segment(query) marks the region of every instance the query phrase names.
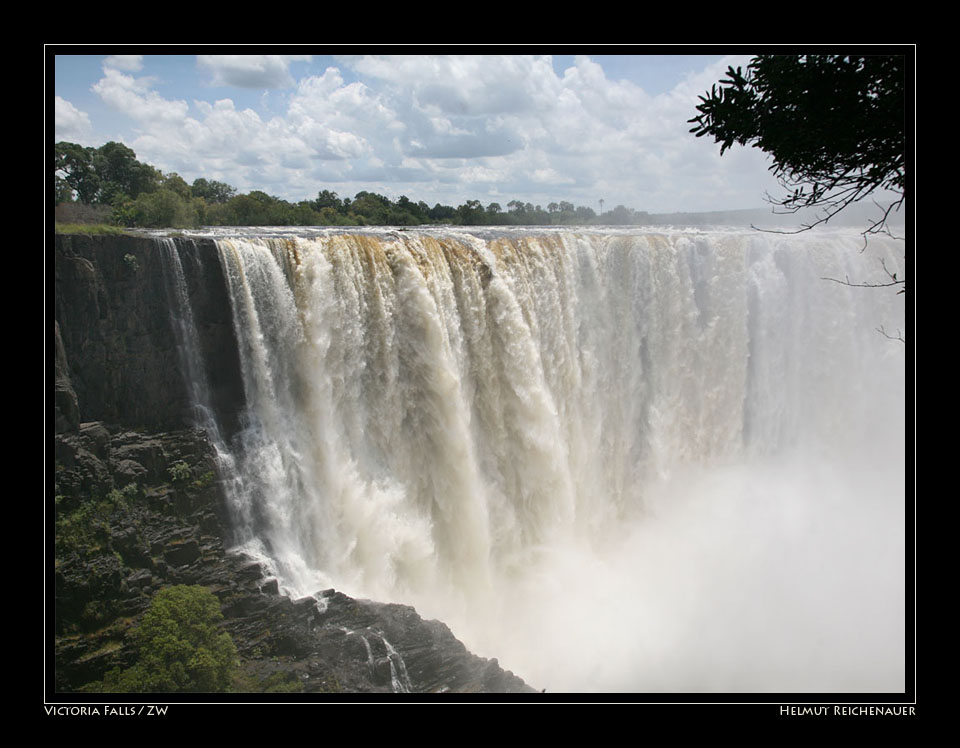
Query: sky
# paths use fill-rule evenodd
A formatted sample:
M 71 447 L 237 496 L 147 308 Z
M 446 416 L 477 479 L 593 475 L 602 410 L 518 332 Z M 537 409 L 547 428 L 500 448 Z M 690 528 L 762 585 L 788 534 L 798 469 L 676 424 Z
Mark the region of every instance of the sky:
M 314 199 L 322 189 L 350 198 L 362 190 L 399 198 L 456 206 L 470 199 L 505 206 L 514 199 L 545 207 L 560 200 L 607 211 L 618 205 L 652 213 L 763 208 L 766 193 L 779 194 L 766 156 L 755 148 L 732 148 L 721 158 L 715 141 L 689 133 L 700 95 L 721 79 L 728 65 L 746 65 L 751 54 L 677 54 L 585 55 L 572 48 L 537 48 L 538 54 L 361 54 L 339 55 L 293 54 L 148 54 L 154 47 L 116 47 L 115 54 L 58 54 L 47 59 L 54 87 L 46 112 L 56 140 L 97 147 L 116 140 L 135 150 L 138 159 L 167 173 L 176 172 L 189 183 L 199 177 L 226 182 L 244 193 L 257 189 L 292 202 Z M 74 46 L 55 50 L 82 53 L 87 47 Z

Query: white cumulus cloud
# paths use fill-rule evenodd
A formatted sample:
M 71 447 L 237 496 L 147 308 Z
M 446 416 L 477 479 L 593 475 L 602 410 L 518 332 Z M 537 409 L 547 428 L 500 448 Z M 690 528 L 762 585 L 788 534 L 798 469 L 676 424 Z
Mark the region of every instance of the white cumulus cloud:
M 104 77 L 93 86 L 92 90 L 109 106 L 128 115 L 138 121 L 152 127 L 164 123 L 180 123 L 186 115 L 188 108 L 187 102 L 165 99 L 150 88 L 153 81 L 149 78 L 136 78 L 111 68 L 105 68 Z
M 89 115 L 78 109 L 71 103 L 56 95 L 54 108 L 55 136 L 56 141 L 77 142 L 83 144 L 87 142 L 92 134 L 92 128 Z
M 133 74 L 147 71 L 150 61 L 114 56 L 104 62 L 102 78 L 92 88 L 108 106 L 131 117 L 137 129 L 129 144 L 143 161 L 192 179 L 201 176 L 227 181 L 242 191 L 258 189 L 292 200 L 307 199 L 323 188 L 349 195 L 364 189 L 454 205 L 468 199 L 515 199 L 542 205 L 561 200 L 595 207 L 601 196 L 610 207 L 620 204 L 651 212 L 749 207 L 761 204 L 766 184 L 762 154 L 749 148 L 720 160 L 719 147 L 690 135 L 688 119 L 694 115 L 699 95 L 721 78 L 728 64 L 743 64 L 747 58 L 728 58 L 679 82 L 674 89 L 653 97 L 631 81 L 610 79 L 599 62 L 583 55 L 559 71 L 549 55 L 419 55 L 342 57 L 323 71 L 294 80 L 290 63 L 304 57 L 275 55 L 200 55 L 197 66 L 213 83 L 265 90 L 288 86 L 290 90 L 270 96 L 272 108 L 248 98 L 242 107 L 228 97 L 206 99 L 193 91 L 191 101 L 164 97 L 155 89 L 156 79 Z M 90 120 L 64 100 L 57 102 L 57 132 L 81 133 Z
M 112 69 L 127 72 L 138 72 L 142 69 L 143 63 L 143 55 L 113 55 L 106 58 L 103 62 L 104 69 Z
M 294 85 L 295 81 L 289 71 L 289 64 L 294 61 L 308 61 L 312 58 L 308 55 L 198 55 L 198 66 L 212 74 L 212 84 L 218 86 L 235 86 L 243 88 L 261 89 L 286 88 Z

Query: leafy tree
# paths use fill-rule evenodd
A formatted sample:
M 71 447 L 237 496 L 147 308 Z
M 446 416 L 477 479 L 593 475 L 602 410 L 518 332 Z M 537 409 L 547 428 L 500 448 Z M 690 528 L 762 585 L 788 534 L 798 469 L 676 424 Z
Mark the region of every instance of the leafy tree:
M 323 190 L 318 193 L 317 199 L 313 203 L 314 210 L 321 211 L 325 208 L 331 208 L 338 211 L 343 207 L 343 202 L 336 193 L 329 190 Z
M 613 210 L 604 215 L 609 224 L 618 225 L 627 225 L 635 223 L 633 212 L 629 209 L 622 205 L 617 205 Z
M 171 173 L 162 175 L 160 179 L 160 188 L 174 192 L 185 200 L 189 201 L 193 196 L 192 189 L 180 175 L 172 171 Z
M 109 142 L 99 148 L 85 147 L 70 142 L 60 142 L 55 145 L 55 185 L 58 200 L 74 192 L 78 201 L 87 204 L 101 203 L 118 206 L 129 200 L 156 189 L 161 181 L 161 173 L 149 165 L 138 162 L 133 151 L 121 143 Z
M 229 687 L 238 668 L 237 650 L 228 634 L 217 631 L 217 624 L 222 618 L 219 602 L 213 593 L 204 587 L 180 585 L 161 590 L 154 598 L 134 634 L 139 653 L 138 662 L 129 669 L 111 671 L 103 681 L 104 692 L 166 693 L 173 692 L 223 692 Z
M 287 202 L 277 197 L 269 195 L 259 190 L 244 194 L 238 195 L 229 200 L 220 216 L 222 222 L 231 225 L 263 226 L 268 225 L 288 225 L 295 224 L 293 207 Z
M 77 200 L 88 204 L 94 202 L 100 187 L 100 180 L 93 165 L 93 158 L 97 149 L 84 147 L 78 144 L 62 141 L 55 144 L 55 174 L 57 185 L 57 197 L 61 199 L 68 191 L 76 194 Z
M 592 208 L 584 206 L 578 206 L 575 210 L 575 221 L 582 224 L 588 224 L 594 222 L 597 218 L 595 211 Z
M 361 191 L 356 194 L 350 208 L 352 212 L 363 219 L 364 224 L 375 225 L 385 225 L 390 223 L 389 218 L 392 203 L 386 196 L 365 191 Z
M 228 184 L 213 180 L 208 180 L 204 178 L 199 178 L 194 180 L 190 188 L 193 196 L 201 198 L 210 203 L 220 204 L 225 203 L 236 195 L 236 189 Z
M 451 223 L 456 217 L 457 213 L 456 209 L 451 206 L 447 206 L 437 203 L 430 209 L 428 214 L 431 221 L 442 223 Z
M 906 187 L 904 154 L 905 112 L 905 56 L 883 55 L 761 55 L 753 58 L 745 70 L 729 68 L 724 79 L 700 100 L 699 115 L 689 120 L 697 137 L 711 135 L 721 146 L 721 154 L 735 144 L 756 146 L 773 157 L 772 171 L 788 192 L 786 197 L 773 202 L 791 213 L 805 207 L 820 209 L 820 218 L 800 230 L 825 222 L 852 203 L 859 201 L 879 190 L 889 190 L 900 195 L 866 233 L 882 230 L 891 211 L 903 205 Z
M 121 143 L 109 142 L 97 149 L 93 159 L 93 165 L 100 179 L 101 185 L 96 201 L 103 203 L 117 204 L 117 197 L 124 196 L 136 199 L 139 195 L 156 190 L 162 181 L 162 176 L 159 171 L 149 165 L 139 162 L 134 151 Z
M 292 205 L 290 209 L 289 219 L 292 224 L 299 226 L 306 226 L 317 225 L 319 222 L 319 214 L 313 209 L 311 201 L 304 200 Z
M 425 223 L 427 219 L 428 206 L 424 203 L 414 203 L 405 195 L 401 195 L 397 201 L 396 205 L 402 215 L 407 218 L 403 221 L 407 225 L 411 225 Z
M 160 189 L 153 192 L 141 194 L 136 200 L 123 202 L 114 212 L 114 220 L 121 225 L 161 228 L 189 228 L 199 224 L 199 215 L 192 201 L 175 191 L 167 189 Z
M 484 223 L 484 210 L 479 200 L 469 200 L 457 207 L 457 215 L 459 223 L 463 225 L 478 225 Z
M 345 225 L 345 219 L 334 207 L 325 207 L 315 212 L 317 218 L 314 225 L 328 226 Z

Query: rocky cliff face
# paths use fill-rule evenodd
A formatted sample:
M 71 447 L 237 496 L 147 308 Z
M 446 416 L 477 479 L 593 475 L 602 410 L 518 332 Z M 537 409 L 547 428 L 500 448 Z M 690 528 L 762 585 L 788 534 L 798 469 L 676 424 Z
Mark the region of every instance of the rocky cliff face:
M 56 538 L 52 571 L 55 674 L 49 690 L 64 693 L 93 690 L 109 669 L 131 665 L 135 657 L 130 635 L 157 590 L 172 584 L 202 584 L 221 600 L 224 630 L 230 633 L 242 658 L 241 691 L 296 693 L 530 693 L 534 690 L 493 661 L 472 656 L 442 622 L 422 620 L 411 607 L 352 599 L 331 589 L 301 600 L 289 600 L 253 559 L 229 552 L 229 515 L 213 449 L 202 432 L 188 427 L 191 415 L 189 396 L 182 377 L 156 242 L 140 237 L 57 237 L 55 258 L 54 385 L 54 484 L 46 510 Z M 179 247 L 204 356 L 219 362 L 212 385 L 221 422 L 236 424 L 243 400 L 235 342 L 215 245 L 184 240 Z
M 171 321 L 171 305 L 157 241 L 149 237 L 125 236 L 57 236 L 55 245 L 56 407 L 57 431 L 76 427 L 80 407 L 84 418 L 149 428 L 181 428 L 191 423 L 191 405 L 181 368 Z M 243 405 L 243 390 L 226 289 L 215 245 L 210 241 L 179 240 L 177 246 L 184 271 L 204 359 L 219 362 L 209 371 L 218 414 L 229 429 Z

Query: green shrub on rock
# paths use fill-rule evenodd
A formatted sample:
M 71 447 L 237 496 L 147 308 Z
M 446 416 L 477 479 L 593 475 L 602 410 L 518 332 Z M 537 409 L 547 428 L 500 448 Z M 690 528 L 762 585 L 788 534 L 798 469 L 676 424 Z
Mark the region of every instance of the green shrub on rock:
M 237 650 L 228 634 L 218 632 L 216 624 L 222 619 L 219 601 L 208 589 L 198 586 L 179 585 L 161 590 L 154 598 L 134 634 L 139 653 L 138 661 L 133 667 L 109 672 L 103 682 L 103 692 L 169 693 L 174 692 L 223 692 L 229 688 L 238 667 Z
M 179 460 L 171 465 L 168 469 L 168 473 L 174 483 L 183 483 L 187 481 L 191 478 L 192 474 L 190 467 L 185 461 Z

